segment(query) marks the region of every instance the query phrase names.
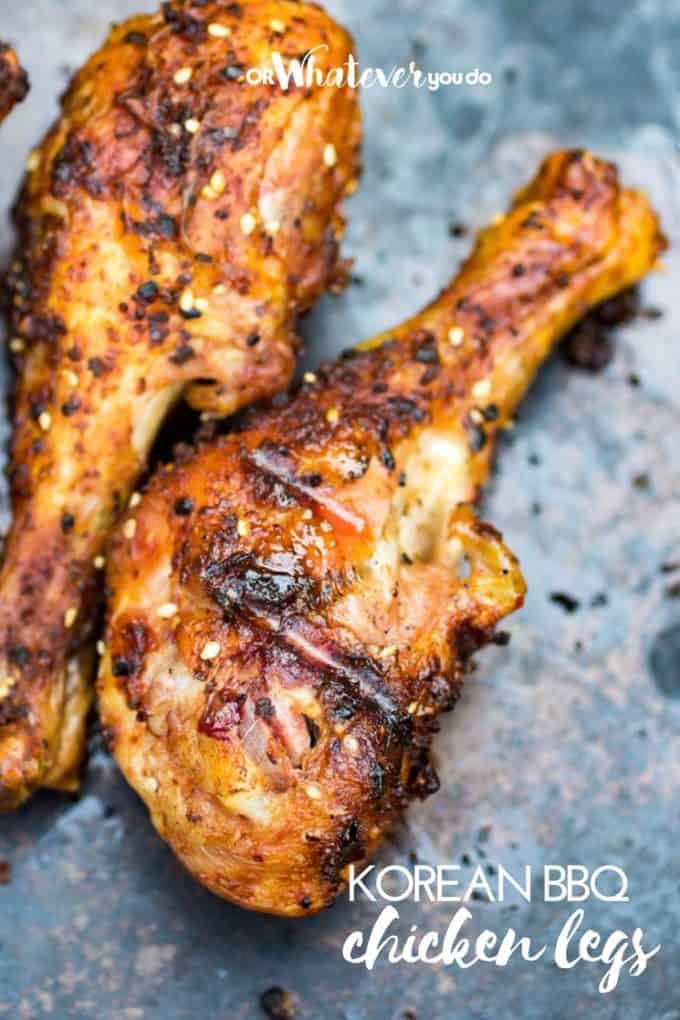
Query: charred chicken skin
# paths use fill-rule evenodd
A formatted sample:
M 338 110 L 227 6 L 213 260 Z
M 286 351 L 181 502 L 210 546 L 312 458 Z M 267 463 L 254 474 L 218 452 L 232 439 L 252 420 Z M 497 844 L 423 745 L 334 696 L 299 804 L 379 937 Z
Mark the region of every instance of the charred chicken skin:
M 84 721 L 91 697 L 90 641 L 96 591 L 103 589 L 103 552 L 112 522 L 127 503 L 165 413 L 183 394 L 192 406 L 209 415 L 225 415 L 286 385 L 295 362 L 294 318 L 311 304 L 337 273 L 338 204 L 356 180 L 360 129 L 356 94 L 352 89 L 249 84 L 246 69 L 266 65 L 274 50 L 288 60 L 316 47 L 318 67 L 333 67 L 347 60 L 352 41 L 319 7 L 289 0 L 184 3 L 174 0 L 158 15 L 137 17 L 113 29 L 109 39 L 76 76 L 65 97 L 60 120 L 29 160 L 29 174 L 16 210 L 21 253 L 10 274 L 11 346 L 17 369 L 11 473 L 13 521 L 0 574 L 0 809 L 13 809 L 36 787 L 73 788 L 83 743 Z
M 154 824 L 190 872 L 212 891 L 245 907 L 285 915 L 309 914 L 329 904 L 343 886 L 348 864 L 369 858 L 411 797 L 431 793 L 438 785 L 427 755 L 438 714 L 455 702 L 469 653 L 488 639 L 497 621 L 521 605 L 525 588 L 518 564 L 493 528 L 475 519 L 471 506 L 486 475 L 495 440 L 556 340 L 591 306 L 633 283 L 652 267 L 663 244 L 655 217 L 642 194 L 620 188 L 615 168 L 583 152 L 551 155 L 505 216 L 480 235 L 474 252 L 451 285 L 418 316 L 318 372 L 296 395 L 250 414 L 243 428 L 162 469 L 115 536 L 108 579 L 112 595 L 99 686 L 101 709 L 112 747 L 127 778 L 148 805 Z
M 29 88 L 28 77 L 26 73 L 21 67 L 15 52 L 6 44 L 0 41 L 0 122 L 4 119 L 16 104 L 25 98 Z

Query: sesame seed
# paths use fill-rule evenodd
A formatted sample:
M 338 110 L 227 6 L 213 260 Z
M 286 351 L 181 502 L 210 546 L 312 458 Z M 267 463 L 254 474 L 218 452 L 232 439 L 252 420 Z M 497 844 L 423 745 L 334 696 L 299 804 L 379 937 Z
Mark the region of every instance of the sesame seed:
M 181 292 L 179 300 L 179 307 L 184 312 L 191 312 L 194 308 L 194 296 L 192 290 L 187 288 Z
M 224 172 L 218 169 L 211 176 L 209 184 L 210 189 L 217 195 L 222 194 L 226 188 L 226 178 Z
M 78 377 L 76 373 L 69 369 L 63 369 L 62 372 L 64 378 L 68 384 L 72 387 L 76 387 L 78 384 Z
M 96 644 L 96 649 L 99 656 L 102 657 L 106 651 L 106 647 L 104 641 L 98 640 Z
M 39 426 L 43 431 L 47 431 L 50 429 L 52 420 L 49 412 L 43 411 L 38 418 L 38 422 Z
M 29 173 L 36 171 L 39 167 L 41 162 L 41 154 L 39 149 L 34 149 L 30 154 L 26 162 L 26 168 Z
M 271 30 L 279 34 L 284 34 L 286 30 L 286 24 L 279 19 L 272 19 L 269 23 Z
M 270 235 L 274 235 L 278 233 L 281 229 L 281 225 L 279 221 L 272 220 L 265 223 L 265 229 L 266 233 Z
M 311 520 L 313 516 L 313 513 L 311 509 L 308 508 L 303 512 L 302 517 L 305 520 Z
M 227 38 L 231 33 L 231 29 L 228 27 L 218 23 L 210 23 L 207 29 L 209 35 L 214 38 Z
M 329 521 L 323 520 L 320 525 L 320 529 L 325 533 L 330 533 L 332 530 L 332 526 Z
M 133 518 L 129 518 L 125 523 L 123 527 L 123 531 L 124 537 L 130 540 L 133 539 L 136 533 L 137 521 Z
M 186 66 L 181 68 L 174 74 L 173 78 L 175 85 L 183 85 L 189 82 L 193 75 L 193 68 Z
M 106 562 L 105 557 L 101 555 L 97 555 L 93 560 L 93 564 L 96 570 L 101 570 L 105 568 Z
M 310 371 L 304 373 L 303 379 L 307 383 L 312 384 L 317 381 L 317 377 L 315 373 Z
M 178 123 L 173 123 L 167 128 L 170 134 L 177 138 L 181 135 L 181 127 Z
M 209 307 L 208 301 L 205 298 L 197 297 L 194 302 L 194 308 L 202 313 L 206 313 Z
M 64 625 L 66 629 L 70 629 L 74 624 L 76 620 L 77 616 L 77 610 L 75 607 L 71 607 L 65 612 L 64 619 Z
M 380 656 L 384 658 L 389 658 L 396 654 L 398 649 L 396 644 L 395 644 L 384 647 L 380 654 Z
M 216 192 L 208 185 L 204 185 L 201 191 L 202 196 L 207 200 L 215 200 L 218 196 Z
M 481 379 L 474 384 L 471 391 L 472 395 L 475 399 L 482 399 L 490 395 L 491 389 L 491 383 L 489 379 Z
M 167 603 L 160 606 L 157 610 L 157 615 L 164 619 L 170 619 L 177 614 L 178 608 L 176 604 L 172 603 Z
M 309 798 L 315 800 L 321 799 L 321 792 L 317 786 L 312 784 L 308 784 L 306 788 L 306 792 Z
M 130 509 L 134 509 L 140 504 L 141 500 L 141 494 L 138 492 L 133 492 L 129 500 L 129 504 L 128 505 Z
M 245 236 L 252 234 L 256 227 L 257 223 L 256 217 L 252 213 L 248 212 L 241 217 L 240 223 L 241 231 Z
M 412 701 L 409 705 L 407 710 L 409 715 L 414 715 L 417 711 L 419 706 L 417 701 Z
M 323 152 L 323 158 L 324 164 L 328 167 L 334 167 L 337 162 L 337 152 L 335 147 L 331 142 L 325 145 Z
M 239 519 L 237 525 L 237 532 L 240 537 L 246 537 L 250 532 L 250 526 L 247 520 Z
M 213 294 L 218 296 L 223 295 L 227 292 L 227 287 L 221 283 L 214 286 L 212 290 Z
M 200 127 L 200 123 L 197 119 L 193 118 L 188 118 L 184 123 L 184 127 L 187 132 L 191 134 L 195 134 L 199 131 Z
M 336 424 L 339 420 L 340 415 L 337 408 L 330 408 L 326 413 L 326 420 L 331 424 Z
M 215 641 L 209 641 L 204 646 L 200 654 L 200 658 L 205 661 L 210 661 L 216 659 L 221 652 L 221 647 L 219 643 Z
M 347 751 L 352 754 L 356 754 L 359 750 L 359 743 L 356 737 L 350 735 L 344 739 L 343 744 Z
M 469 417 L 471 421 L 475 424 L 479 425 L 483 423 L 485 419 L 482 411 L 478 408 L 472 408 L 469 413 Z
M 22 352 L 25 348 L 25 343 L 23 339 L 16 337 L 9 340 L 9 349 L 14 353 L 18 353 Z
M 16 680 L 10 676 L 8 676 L 1 680 L 0 681 L 0 700 L 4 699 L 8 694 L 14 685 Z
M 452 346 L 457 347 L 461 346 L 464 342 L 465 336 L 463 329 L 459 327 L 454 327 L 449 331 L 448 338 Z

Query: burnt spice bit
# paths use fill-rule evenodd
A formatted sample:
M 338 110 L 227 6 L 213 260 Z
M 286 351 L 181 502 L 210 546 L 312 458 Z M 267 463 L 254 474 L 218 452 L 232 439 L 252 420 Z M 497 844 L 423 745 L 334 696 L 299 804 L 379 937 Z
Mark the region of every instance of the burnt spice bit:
M 552 592 L 549 597 L 551 602 L 559 606 L 569 614 L 575 613 L 580 607 L 580 601 L 567 593 L 561 592 Z
M 61 518 L 60 524 L 62 533 L 66 535 L 72 531 L 75 524 L 75 519 L 74 515 L 68 512 L 63 512 Z

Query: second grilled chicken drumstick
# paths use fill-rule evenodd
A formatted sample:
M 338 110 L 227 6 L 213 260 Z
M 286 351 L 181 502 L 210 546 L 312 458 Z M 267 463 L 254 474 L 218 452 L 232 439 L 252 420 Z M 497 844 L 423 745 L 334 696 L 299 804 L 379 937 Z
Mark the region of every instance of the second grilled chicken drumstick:
M 6 117 L 16 103 L 24 99 L 29 87 L 27 74 L 21 67 L 15 53 L 7 44 L 0 42 L 0 122 Z
M 517 563 L 493 528 L 476 520 L 469 506 L 487 472 L 492 446 L 554 342 L 591 306 L 633 283 L 652 267 L 663 244 L 655 217 L 641 193 L 620 189 L 615 168 L 583 152 L 553 154 L 503 219 L 482 233 L 470 258 L 449 288 L 416 318 L 328 367 L 287 403 L 252 415 L 245 428 L 160 471 L 117 535 L 108 578 L 112 594 L 105 655 L 99 681 L 102 714 L 119 764 L 150 810 L 154 824 L 192 874 L 214 892 L 246 907 L 286 915 L 310 913 L 328 904 L 343 886 L 347 864 L 370 856 L 411 796 L 430 793 L 437 785 L 427 754 L 439 711 L 454 703 L 470 651 L 488 639 L 496 622 L 521 604 L 525 588 Z
M 64 100 L 61 119 L 29 161 L 29 175 L 18 205 L 21 259 L 11 272 L 12 330 L 10 344 L 17 370 L 11 473 L 13 521 L 0 574 L 0 810 L 12 808 L 37 787 L 72 788 L 82 748 L 84 718 L 90 699 L 89 667 L 93 596 L 103 585 L 102 554 L 111 523 L 127 502 L 165 413 L 181 394 L 197 409 L 224 415 L 285 385 L 294 366 L 294 321 L 328 284 L 336 264 L 339 201 L 356 177 L 359 124 L 356 91 L 346 88 L 252 86 L 245 78 L 247 68 L 265 65 L 274 49 L 289 59 L 316 47 L 318 67 L 340 66 L 349 56 L 351 39 L 317 6 L 285 0 L 243 0 L 239 3 L 172 1 L 157 16 L 141 16 L 114 28 L 106 44 L 77 75 Z

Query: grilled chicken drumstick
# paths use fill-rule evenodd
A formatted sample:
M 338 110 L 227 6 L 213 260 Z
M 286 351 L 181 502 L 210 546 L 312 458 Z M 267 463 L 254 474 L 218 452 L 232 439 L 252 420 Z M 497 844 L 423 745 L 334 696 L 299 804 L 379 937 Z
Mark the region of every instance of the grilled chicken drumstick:
M 21 67 L 15 53 L 7 44 L 0 42 L 0 122 L 6 117 L 17 102 L 23 100 L 27 93 L 29 85 L 27 74 Z
M 441 297 L 414 319 L 324 369 L 288 402 L 251 415 L 244 428 L 161 470 L 116 534 L 108 577 L 112 598 L 99 686 L 103 719 L 122 770 L 149 807 L 155 826 L 192 874 L 215 893 L 249 908 L 285 915 L 311 913 L 330 903 L 343 885 L 347 864 L 370 856 L 411 796 L 429 794 L 437 785 L 427 754 L 439 712 L 455 702 L 468 656 L 523 599 L 524 585 L 518 565 L 493 528 L 476 520 L 469 506 L 487 472 L 492 446 L 554 342 L 591 306 L 633 283 L 652 267 L 663 244 L 655 217 L 642 194 L 620 189 L 615 168 L 583 152 L 553 154 L 504 218 L 481 234 L 473 254 Z
M 245 79 L 246 69 L 266 64 L 274 50 L 289 59 L 316 47 L 317 66 L 331 68 L 347 60 L 352 41 L 319 7 L 289 0 L 184 3 L 173 0 L 158 15 L 137 17 L 114 29 L 105 45 L 78 73 L 65 98 L 61 118 L 29 162 L 29 173 L 18 208 L 22 260 L 12 275 L 12 340 L 18 374 L 11 467 L 13 519 L 0 576 L 0 808 L 11 809 L 38 786 L 71 789 L 82 748 L 84 718 L 90 700 L 89 641 L 94 593 L 103 587 L 101 554 L 113 519 L 126 505 L 164 415 L 182 393 L 195 408 L 222 416 L 285 385 L 294 366 L 294 321 L 330 281 L 336 264 L 339 201 L 356 178 L 359 123 L 356 93 L 348 88 L 254 86 Z

